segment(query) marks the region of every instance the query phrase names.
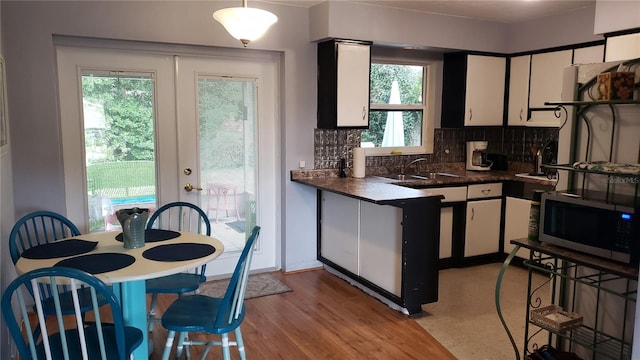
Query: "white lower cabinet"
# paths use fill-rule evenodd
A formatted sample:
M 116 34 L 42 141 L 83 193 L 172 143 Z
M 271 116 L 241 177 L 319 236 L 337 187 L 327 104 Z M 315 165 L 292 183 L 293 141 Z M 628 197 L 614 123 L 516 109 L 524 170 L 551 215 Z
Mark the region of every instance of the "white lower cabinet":
M 468 186 L 466 211 L 465 232 L 464 257 L 469 257 L 473 256 L 498 253 L 499 249 L 502 199 L 502 183 L 484 183 L 482 184 L 472 184 Z
M 352 273 L 365 279 L 397 296 L 401 297 L 402 265 L 402 209 L 390 206 L 378 205 L 329 192 L 322 192 L 321 217 L 321 230 L 320 249 L 322 257 Z
M 464 256 L 467 257 L 495 253 L 499 250 L 500 225 L 501 207 L 501 199 L 491 199 L 487 200 L 478 200 L 468 201 L 466 215 L 465 239 Z
M 353 273 L 358 275 L 358 248 L 359 214 L 360 202 L 359 200 L 329 192 L 322 192 L 321 217 L 322 221 L 321 226 L 321 255 L 325 258 Z
M 440 236 L 440 241 L 439 258 L 442 259 L 451 258 L 453 255 L 452 249 L 453 241 L 453 219 L 454 207 L 441 207 Z
M 441 195 L 445 198 L 441 199 L 443 206 L 441 209 L 440 228 L 440 240 L 439 259 L 447 259 L 453 256 L 454 229 L 453 226 L 455 209 L 450 205 L 445 205 L 448 203 L 457 203 L 466 201 L 467 195 L 467 186 L 459 186 L 457 187 L 431 188 L 426 190 L 428 193 L 436 195 Z
M 396 295 L 401 297 L 402 265 L 402 209 L 396 207 L 381 205 L 361 201 L 360 208 L 360 233 L 359 250 L 360 268 L 359 275 L 363 278 Z
M 504 232 L 504 253 L 510 254 L 514 247 L 510 242 L 512 240 L 526 238 L 528 235 L 528 226 L 531 203 L 530 200 L 506 196 Z M 522 247 L 518 252 L 516 256 L 528 259 L 531 251 Z

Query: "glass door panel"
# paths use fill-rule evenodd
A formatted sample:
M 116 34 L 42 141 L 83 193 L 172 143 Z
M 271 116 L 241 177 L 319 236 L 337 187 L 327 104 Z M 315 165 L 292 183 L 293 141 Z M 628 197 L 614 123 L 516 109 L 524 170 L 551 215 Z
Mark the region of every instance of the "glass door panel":
M 207 276 L 232 273 L 241 250 L 244 246 L 246 237 L 255 223 L 262 228 L 253 257 L 252 268 L 260 269 L 273 268 L 276 263 L 277 237 L 276 233 L 278 200 L 277 111 L 277 62 L 272 57 L 249 59 L 215 57 L 175 56 L 177 75 L 176 92 L 178 155 L 180 190 L 179 199 L 198 204 L 208 214 L 212 227 L 212 236 L 223 242 L 225 251 L 219 258 L 207 265 Z
M 87 198 L 90 232 L 116 230 L 121 228 L 114 212 L 119 209 L 136 207 L 149 208 L 151 212 L 156 208 L 156 188 L 154 118 L 154 79 L 151 73 L 142 74 L 118 72 L 103 73 L 92 71 L 85 71 L 82 75 L 82 89 L 85 157 L 86 161 Z
M 242 249 L 248 232 L 256 223 L 255 138 L 255 103 L 256 92 L 255 79 L 220 77 L 199 74 L 197 79 L 198 99 L 200 179 L 204 189 L 201 193 L 201 205 L 211 219 L 212 235 L 225 243 L 225 251 L 237 251 Z

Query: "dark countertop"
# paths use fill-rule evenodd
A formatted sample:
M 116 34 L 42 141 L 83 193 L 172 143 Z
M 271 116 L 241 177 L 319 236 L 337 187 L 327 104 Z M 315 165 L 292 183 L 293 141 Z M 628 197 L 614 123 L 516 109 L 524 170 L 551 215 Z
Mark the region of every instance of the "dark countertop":
M 416 199 L 430 196 L 429 187 L 441 187 L 491 182 L 514 181 L 544 185 L 554 185 L 556 181 L 541 177 L 524 177 L 516 176 L 517 171 L 489 171 L 485 172 L 473 171 L 454 171 L 460 177 L 442 177 L 432 180 L 409 179 L 405 180 L 396 180 L 375 175 L 369 175 L 364 178 L 356 178 L 350 177 L 340 178 L 336 169 L 321 169 L 319 170 L 291 170 L 291 180 L 309 186 L 360 199 L 378 203 L 407 199 Z

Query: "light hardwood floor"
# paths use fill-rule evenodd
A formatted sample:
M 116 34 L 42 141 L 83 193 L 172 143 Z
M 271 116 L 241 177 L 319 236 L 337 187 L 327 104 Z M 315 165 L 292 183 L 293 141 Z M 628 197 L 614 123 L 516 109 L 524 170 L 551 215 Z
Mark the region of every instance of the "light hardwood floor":
M 457 359 L 411 318 L 392 309 L 342 280 L 323 270 L 313 270 L 304 272 L 285 274 L 279 272 L 274 274 L 291 288 L 292 292 L 246 300 L 246 317 L 241 327 L 248 359 L 262 360 L 281 359 L 376 359 L 392 360 L 406 359 L 453 360 Z M 166 331 L 157 325 L 153 335 L 154 350 L 150 359 L 160 359 L 166 339 Z M 159 297 L 160 312 L 166 308 L 176 297 L 168 295 Z M 220 347 L 216 347 L 208 354 L 208 359 L 221 359 Z M 199 347 L 194 347 L 191 352 L 192 358 L 199 358 L 201 353 Z M 237 351 L 232 347 L 232 359 L 238 359 Z M 194 339 L 200 339 L 199 335 L 189 335 Z

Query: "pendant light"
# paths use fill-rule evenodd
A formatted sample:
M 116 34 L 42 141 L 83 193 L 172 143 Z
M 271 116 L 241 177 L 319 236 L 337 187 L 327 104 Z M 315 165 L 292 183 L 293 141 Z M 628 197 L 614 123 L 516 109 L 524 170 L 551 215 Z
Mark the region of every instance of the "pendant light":
M 247 7 L 247 0 L 242 0 L 242 7 L 227 8 L 219 10 L 213 13 L 213 18 L 222 24 L 231 36 L 241 41 L 245 48 L 248 43 L 261 37 L 268 29 L 272 25 L 278 20 L 277 16 L 267 11 L 260 9 Z

